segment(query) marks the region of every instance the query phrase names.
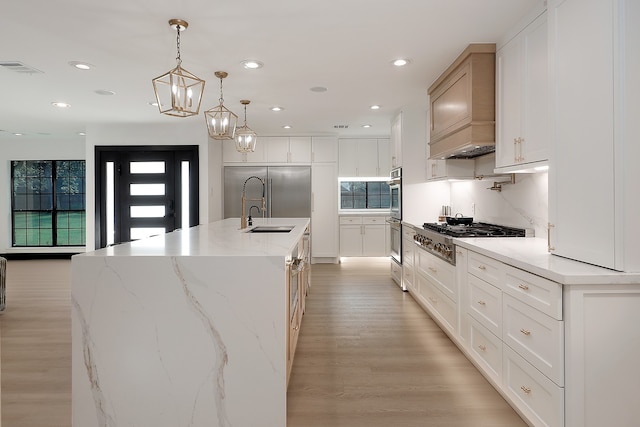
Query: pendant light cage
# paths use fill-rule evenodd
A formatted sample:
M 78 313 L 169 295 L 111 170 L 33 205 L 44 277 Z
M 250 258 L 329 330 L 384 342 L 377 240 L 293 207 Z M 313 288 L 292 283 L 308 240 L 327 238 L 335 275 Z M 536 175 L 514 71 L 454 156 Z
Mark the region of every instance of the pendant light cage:
M 244 125 L 237 128 L 235 136 L 235 146 L 237 151 L 243 153 L 254 152 L 256 145 L 257 137 L 256 133 L 247 126 L 246 113 L 246 108 L 250 101 L 248 100 L 242 100 L 240 101 L 244 108 Z
M 234 140 L 237 124 L 238 116 L 225 107 L 223 103 L 224 102 L 222 89 L 223 79 L 227 77 L 228 73 L 221 71 L 217 71 L 214 75 L 220 79 L 220 92 L 219 105 L 204 112 L 209 136 L 214 139 L 219 140 Z
M 168 21 L 171 27 L 177 31 L 176 43 L 177 47 L 176 67 L 170 71 L 152 80 L 157 103 L 160 113 L 172 116 L 181 117 L 193 116 L 198 114 L 204 90 L 205 81 L 199 78 L 185 69 L 181 67 L 180 44 L 180 33 L 188 28 L 188 23 L 180 19 L 172 19 Z

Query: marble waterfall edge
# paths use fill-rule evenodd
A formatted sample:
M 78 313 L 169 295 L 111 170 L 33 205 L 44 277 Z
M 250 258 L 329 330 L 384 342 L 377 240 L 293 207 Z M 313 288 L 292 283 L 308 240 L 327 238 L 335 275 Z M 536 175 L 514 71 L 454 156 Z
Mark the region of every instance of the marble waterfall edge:
M 286 336 L 288 324 L 286 317 L 285 262 L 282 256 L 245 257 L 227 257 L 123 256 L 119 257 L 75 257 L 72 266 L 72 367 L 73 425 L 77 427 L 145 426 L 164 427 L 187 426 L 209 426 L 286 425 Z

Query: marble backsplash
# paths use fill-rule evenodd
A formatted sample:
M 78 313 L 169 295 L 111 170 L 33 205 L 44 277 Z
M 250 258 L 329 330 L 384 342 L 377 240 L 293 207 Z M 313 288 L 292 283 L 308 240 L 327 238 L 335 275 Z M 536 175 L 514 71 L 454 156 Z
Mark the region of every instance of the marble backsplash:
M 533 229 L 536 237 L 546 237 L 548 217 L 548 172 L 530 174 L 515 174 L 515 184 L 503 185 L 500 192 L 488 189 L 492 186 L 494 181 L 503 181 L 508 180 L 508 176 L 496 178 L 488 178 L 477 181 L 459 181 L 450 183 L 450 202 L 453 214 L 459 212 L 466 216 L 473 216 L 475 221 L 492 223 Z

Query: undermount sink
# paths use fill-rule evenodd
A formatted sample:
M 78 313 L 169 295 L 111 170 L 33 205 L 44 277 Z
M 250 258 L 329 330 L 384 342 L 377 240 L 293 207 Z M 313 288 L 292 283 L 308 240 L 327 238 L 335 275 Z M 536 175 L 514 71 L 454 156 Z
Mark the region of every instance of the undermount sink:
M 286 225 L 278 226 L 265 225 L 261 226 L 257 226 L 247 231 L 247 232 L 252 233 L 287 233 L 293 230 L 294 226 Z

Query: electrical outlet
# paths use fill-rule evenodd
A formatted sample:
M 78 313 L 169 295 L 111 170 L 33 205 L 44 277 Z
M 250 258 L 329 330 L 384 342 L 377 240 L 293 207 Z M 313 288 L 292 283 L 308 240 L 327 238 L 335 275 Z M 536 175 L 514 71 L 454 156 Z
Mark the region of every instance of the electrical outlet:
M 475 215 L 475 203 L 472 203 L 471 206 L 471 214 L 472 216 Z

